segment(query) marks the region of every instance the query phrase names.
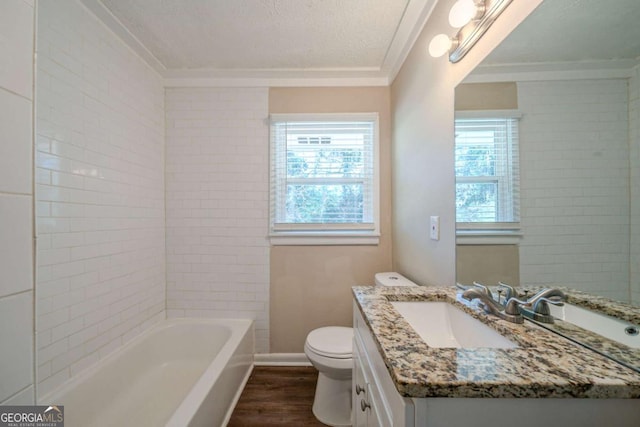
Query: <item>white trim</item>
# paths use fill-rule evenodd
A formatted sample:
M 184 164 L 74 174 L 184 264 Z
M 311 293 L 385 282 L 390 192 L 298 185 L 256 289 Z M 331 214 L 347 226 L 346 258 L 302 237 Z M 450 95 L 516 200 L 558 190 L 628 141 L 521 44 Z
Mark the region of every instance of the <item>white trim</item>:
M 501 230 L 497 229 L 491 230 L 456 230 L 456 245 L 515 245 L 519 244 L 522 237 L 520 230 L 511 230 L 505 229 Z
M 510 118 L 521 119 L 523 115 L 520 110 L 455 110 L 455 119 L 472 119 L 476 118 L 481 119 L 506 118 Z
M 146 47 L 143 43 L 138 40 L 136 36 L 132 34 L 120 20 L 108 9 L 104 5 L 100 0 L 80 0 L 83 5 L 90 11 L 111 31 L 127 46 L 155 71 L 162 76 L 167 69 Z
M 437 0 L 409 0 L 401 20 L 397 28 L 393 39 L 388 49 L 382 64 L 381 68 L 385 73 L 389 85 L 393 82 L 417 40 L 437 3 Z
M 318 224 L 300 223 L 275 223 L 272 228 L 274 233 L 272 235 L 277 235 L 281 232 L 315 232 L 326 233 L 327 231 L 332 232 L 362 232 L 365 230 L 375 230 L 375 223 L 322 223 Z M 296 181 L 288 181 L 292 183 Z
M 269 116 L 270 120 L 279 122 L 286 121 L 367 121 L 379 121 L 379 114 L 376 112 L 367 112 L 363 113 L 274 113 Z
M 357 234 L 330 234 L 323 232 L 317 234 L 307 233 L 302 233 L 290 232 L 292 233 L 279 232 L 281 233 L 269 235 L 270 244 L 276 246 L 326 246 L 349 245 L 357 246 L 360 245 L 379 245 L 379 234 L 355 235 Z
M 632 69 L 639 64 L 639 60 L 613 60 L 608 61 L 561 62 L 549 63 L 508 64 L 488 65 L 480 65 L 469 75 L 465 79 L 462 83 L 485 83 L 511 81 L 535 81 L 595 79 L 604 79 L 627 78 L 631 77 Z
M 312 366 L 307 356 L 303 353 L 259 353 L 254 355 L 254 366 Z
M 248 87 L 353 87 L 367 87 L 371 86 L 380 87 L 385 87 L 389 85 L 389 81 L 387 77 L 363 77 L 327 78 L 320 77 L 308 78 L 303 77 L 281 78 L 258 77 L 251 78 L 224 77 L 226 78 L 164 78 L 164 87 Z

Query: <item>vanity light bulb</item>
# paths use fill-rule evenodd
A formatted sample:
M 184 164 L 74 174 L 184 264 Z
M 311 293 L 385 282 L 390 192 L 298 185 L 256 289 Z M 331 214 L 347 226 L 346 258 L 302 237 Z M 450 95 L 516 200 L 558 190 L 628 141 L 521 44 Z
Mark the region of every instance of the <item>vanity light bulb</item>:
M 452 7 L 449 14 L 449 22 L 451 26 L 455 28 L 459 28 L 463 27 L 471 21 L 475 17 L 477 12 L 477 8 L 474 0 L 458 0 Z
M 445 34 L 439 34 L 434 37 L 430 43 L 428 49 L 431 56 L 435 58 L 443 56 L 444 54 L 448 52 L 452 45 L 452 41 L 451 41 L 450 37 Z

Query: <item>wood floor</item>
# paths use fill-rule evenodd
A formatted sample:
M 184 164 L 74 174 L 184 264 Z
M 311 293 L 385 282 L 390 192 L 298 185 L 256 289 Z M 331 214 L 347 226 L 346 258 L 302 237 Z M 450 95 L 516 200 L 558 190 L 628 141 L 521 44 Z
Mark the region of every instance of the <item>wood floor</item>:
M 258 426 L 262 427 L 283 426 L 325 426 L 316 420 L 312 412 L 312 406 L 317 378 L 317 371 L 312 367 L 264 367 L 256 366 L 253 371 L 235 409 L 227 427 L 239 427 Z

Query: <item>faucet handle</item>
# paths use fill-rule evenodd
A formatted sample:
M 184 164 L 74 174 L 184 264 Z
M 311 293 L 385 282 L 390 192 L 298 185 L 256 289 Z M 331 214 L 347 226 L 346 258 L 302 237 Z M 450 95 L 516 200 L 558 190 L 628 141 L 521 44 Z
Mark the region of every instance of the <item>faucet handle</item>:
M 538 300 L 542 299 L 546 299 L 548 302 L 559 303 L 566 301 L 567 299 L 566 295 L 560 289 L 552 288 L 545 288 L 538 292 L 534 295 L 532 297 L 528 298 L 528 302 L 533 306 Z
M 533 311 L 538 314 L 550 316 L 551 315 L 548 303 L 558 306 L 564 306 L 564 302 L 560 300 L 554 300 L 544 297 L 537 300 L 533 305 Z
M 473 286 L 480 288 L 480 289 L 492 299 L 493 299 L 493 295 L 488 287 L 483 284 L 476 281 L 473 281 Z
M 500 281 L 498 283 L 498 287 L 500 288 L 504 288 L 505 290 L 505 301 L 507 301 L 511 298 L 514 297 L 518 298 L 518 293 L 514 287 L 508 284 L 507 284 Z
M 515 297 L 510 297 L 507 301 L 505 305 L 505 313 L 512 315 L 519 315 L 520 313 L 520 306 L 527 306 L 529 305 L 528 301 L 524 301 L 519 299 Z

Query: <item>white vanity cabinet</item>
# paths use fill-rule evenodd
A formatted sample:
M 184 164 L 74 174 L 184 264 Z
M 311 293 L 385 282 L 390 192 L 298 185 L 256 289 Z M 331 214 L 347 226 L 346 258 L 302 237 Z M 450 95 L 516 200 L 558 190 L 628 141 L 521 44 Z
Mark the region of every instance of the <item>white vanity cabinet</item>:
M 353 426 L 398 427 L 446 427 L 471 425 L 485 427 L 513 427 L 514 423 L 521 427 L 551 427 L 596 426 L 609 425 L 635 427 L 640 426 L 640 401 L 635 399 L 583 398 L 462 398 L 458 397 L 442 398 L 405 398 L 399 394 L 386 367 L 372 334 L 361 314 L 359 307 L 354 303 L 354 328 L 352 398 Z M 542 414 L 541 417 L 522 414 Z
M 412 400 L 401 397 L 397 391 L 378 351 L 372 336 L 357 306 L 354 306 L 354 339 L 353 354 L 354 368 L 353 372 L 352 403 L 353 426 L 357 427 L 362 426 L 382 427 L 403 426 L 414 426 L 414 410 Z
M 365 374 L 360 357 L 366 357 L 361 353 L 355 353 L 353 359 L 354 363 L 353 382 L 352 404 L 353 426 L 356 427 L 381 426 L 382 424 L 378 418 L 379 415 L 377 410 L 378 402 L 372 401 L 371 385 L 368 374 Z M 354 341 L 354 347 L 358 345 Z

